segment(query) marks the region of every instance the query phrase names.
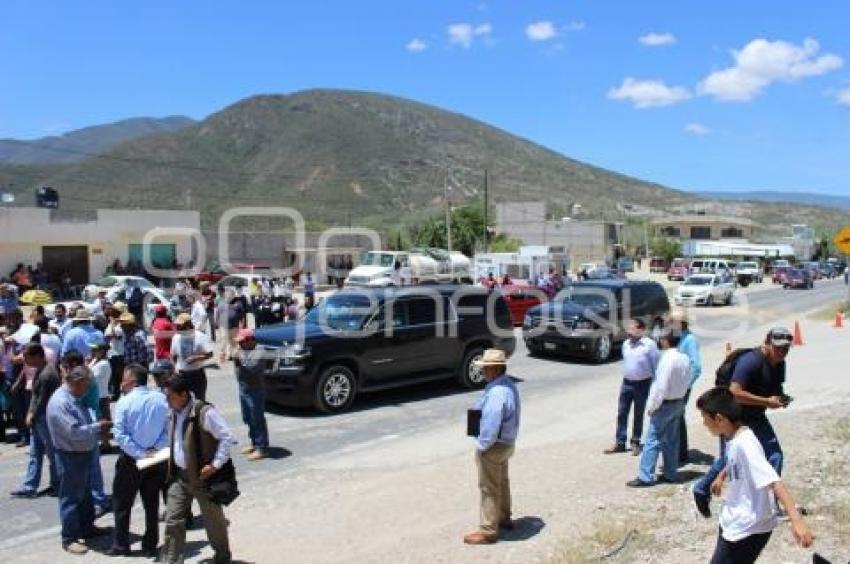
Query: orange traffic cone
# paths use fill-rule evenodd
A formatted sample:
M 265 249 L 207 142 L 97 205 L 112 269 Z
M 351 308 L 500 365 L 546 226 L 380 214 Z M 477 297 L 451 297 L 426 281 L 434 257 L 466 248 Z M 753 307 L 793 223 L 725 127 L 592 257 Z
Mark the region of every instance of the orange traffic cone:
M 841 311 L 840 310 L 836 312 L 836 314 L 834 324 L 835 329 L 836 328 L 843 328 L 843 316 Z
M 804 344 L 803 342 L 800 325 L 798 321 L 795 321 L 794 329 L 793 344 L 795 346 L 801 346 Z

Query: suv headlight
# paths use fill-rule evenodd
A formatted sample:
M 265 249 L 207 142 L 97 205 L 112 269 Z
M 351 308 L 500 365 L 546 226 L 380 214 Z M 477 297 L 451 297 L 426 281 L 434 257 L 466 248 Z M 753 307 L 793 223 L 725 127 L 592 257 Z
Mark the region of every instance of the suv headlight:
M 284 344 L 281 350 L 281 354 L 284 359 L 291 360 L 302 360 L 307 358 L 311 355 L 310 350 L 301 343 L 294 343 L 292 344 Z

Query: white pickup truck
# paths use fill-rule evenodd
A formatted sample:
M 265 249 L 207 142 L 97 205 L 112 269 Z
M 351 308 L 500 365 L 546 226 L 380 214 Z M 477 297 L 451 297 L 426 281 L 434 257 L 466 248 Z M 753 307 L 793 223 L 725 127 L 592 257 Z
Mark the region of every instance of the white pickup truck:
M 689 277 L 679 286 L 675 299 L 676 305 L 685 306 L 694 306 L 699 305 L 712 306 L 716 304 L 731 305 L 734 298 L 735 286 L 733 281 L 725 279 L 722 275 L 714 274 L 697 274 Z
M 736 268 L 736 276 L 738 283 L 743 287 L 747 287 L 751 282 L 762 283 L 764 274 L 758 262 L 752 261 L 745 261 L 741 262 L 738 262 Z
M 423 283 L 456 282 L 471 282 L 471 260 L 460 252 L 449 252 L 432 249 L 428 251 L 370 251 L 362 256 L 360 264 L 350 272 L 345 282 L 345 286 L 377 287 L 398 286 Z

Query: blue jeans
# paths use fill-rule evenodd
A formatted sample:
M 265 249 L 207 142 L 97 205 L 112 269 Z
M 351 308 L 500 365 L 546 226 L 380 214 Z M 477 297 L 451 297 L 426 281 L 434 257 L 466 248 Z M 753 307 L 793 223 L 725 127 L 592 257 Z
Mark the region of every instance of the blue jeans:
M 663 454 L 664 470 L 664 477 L 671 481 L 675 481 L 677 476 L 679 445 L 679 419 L 684 412 L 684 401 L 680 400 L 666 401 L 650 416 L 649 427 L 640 460 L 639 479 L 644 482 L 654 482 L 656 465 L 659 454 Z
M 104 484 L 100 461 L 100 453 L 99 446 L 95 445 L 95 450 L 91 451 L 90 468 L 89 472 L 90 478 L 90 485 L 92 497 L 95 505 L 99 507 L 110 507 L 110 502 L 109 498 L 104 491 Z
M 239 385 L 239 396 L 243 422 L 249 427 L 249 436 L 253 447 L 263 450 L 269 448 L 269 442 L 267 425 L 264 413 L 265 409 L 265 391 L 262 389 L 257 390 L 253 389 L 247 389 L 241 382 Z
M 46 420 L 43 418 L 36 421 L 31 429 L 29 458 L 26 477 L 20 490 L 33 493 L 37 493 L 41 480 L 44 459 L 46 455 L 48 462 L 51 488 L 58 489 L 58 481 L 55 464 L 54 450 Z
M 55 455 L 59 485 L 58 495 L 62 543 L 67 544 L 83 538 L 91 532 L 94 526 L 94 507 L 91 493 L 90 478 L 92 451 L 84 452 L 72 452 L 56 450 Z
M 766 416 L 742 423 L 751 429 L 760 443 L 767 459 L 779 475 L 781 475 L 783 463 L 783 453 L 777 436 Z M 693 492 L 699 495 L 710 496 L 710 487 L 712 483 L 726 466 L 725 445 L 726 441 L 721 438 L 720 443 L 720 452 L 705 475 L 694 485 Z
M 645 407 L 651 384 L 651 378 L 639 381 L 623 380 L 619 394 L 616 437 L 616 445 L 626 446 L 628 416 L 632 404 L 634 405 L 633 422 L 631 442 L 634 446 L 640 444 L 643 430 L 643 423 Z

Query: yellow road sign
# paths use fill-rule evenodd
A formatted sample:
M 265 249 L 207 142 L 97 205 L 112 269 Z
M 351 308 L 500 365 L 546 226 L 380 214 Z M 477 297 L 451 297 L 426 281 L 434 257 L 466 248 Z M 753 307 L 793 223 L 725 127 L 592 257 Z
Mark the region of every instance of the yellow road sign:
M 850 254 L 850 226 L 843 228 L 835 237 L 834 240 L 835 245 L 842 253 L 846 254 Z

